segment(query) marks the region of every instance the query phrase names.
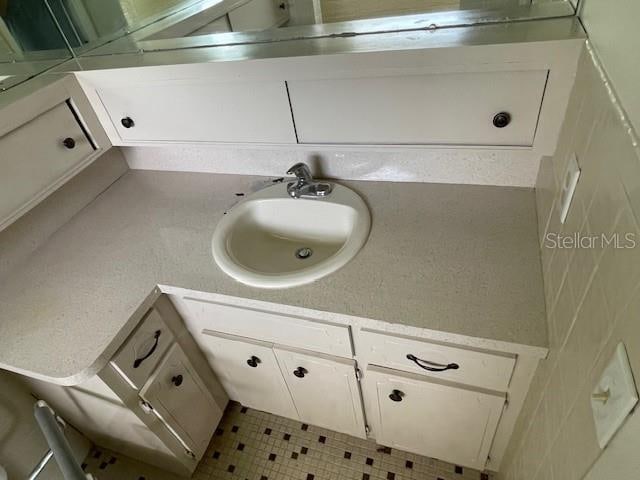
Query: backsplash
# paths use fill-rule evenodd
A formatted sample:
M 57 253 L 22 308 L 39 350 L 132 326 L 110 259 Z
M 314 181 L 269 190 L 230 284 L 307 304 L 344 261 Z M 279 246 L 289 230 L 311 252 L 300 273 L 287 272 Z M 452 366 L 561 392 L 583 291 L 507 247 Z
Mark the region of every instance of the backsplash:
M 168 145 L 160 147 L 120 147 L 131 169 L 163 170 L 273 176 L 283 176 L 290 166 L 298 162 L 307 162 L 316 177 L 350 180 L 439 183 L 529 187 L 534 186 L 539 163 L 538 154 L 529 149 L 523 148 L 488 149 L 468 147 L 451 148 L 399 147 L 327 147 L 317 151 L 310 147 L 291 146 L 273 147 L 237 147 L 206 145 Z
M 619 342 L 624 341 L 633 371 L 640 372 L 640 326 L 637 315 L 640 310 L 640 247 L 626 249 L 604 244 L 602 240 L 618 237 L 619 241 L 640 242 L 640 155 L 637 138 L 590 47 L 583 53 L 556 154 L 543 160 L 537 182 L 538 215 L 551 351 L 536 375 L 502 468 L 504 479 L 571 480 L 582 478 L 600 454 L 590 407 L 590 397 L 593 386 Z M 574 152 L 581 169 L 581 176 L 566 222 L 561 225 L 557 206 L 560 187 L 566 166 Z M 586 244 L 592 248 L 551 248 L 560 234 L 594 239 Z

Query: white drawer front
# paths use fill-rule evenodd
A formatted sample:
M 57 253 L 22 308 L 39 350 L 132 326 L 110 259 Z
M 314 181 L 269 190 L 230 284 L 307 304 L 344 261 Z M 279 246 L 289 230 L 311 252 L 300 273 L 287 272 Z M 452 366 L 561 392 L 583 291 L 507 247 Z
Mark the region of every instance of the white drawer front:
M 52 186 L 66 177 L 84 160 L 93 153 L 94 148 L 74 116 L 67 103 L 63 102 L 29 122 L 8 133 L 0 138 L 0 221 L 0 225 L 11 218 L 24 206 L 44 195 Z
M 465 145 L 532 146 L 547 77 L 547 70 L 511 72 L 477 72 L 379 77 L 288 81 L 288 87 L 298 136 L 300 143 L 357 144 L 430 144 Z M 494 115 L 505 111 L 511 115 L 511 123 L 501 128 L 493 126 Z
M 195 81 L 169 85 L 128 86 L 103 88 L 97 91 L 120 138 L 111 139 L 116 144 L 131 142 L 233 142 L 270 143 L 295 143 L 296 139 L 285 84 L 281 81 L 219 83 Z
M 447 345 L 437 344 L 421 340 L 411 339 L 366 330 L 362 330 L 359 334 L 356 346 L 359 358 L 364 359 L 371 364 L 409 372 L 417 373 L 459 383 L 503 392 L 507 390 L 515 363 L 515 358 L 511 356 L 466 349 Z M 457 364 L 459 368 L 440 371 L 430 371 L 421 367 L 417 363 L 429 368 L 440 369 L 439 365 Z M 408 359 L 408 355 L 414 356 L 416 360 Z
M 133 388 L 140 389 L 161 359 L 168 348 L 175 341 L 172 333 L 164 323 L 157 310 L 152 309 L 142 321 L 135 331 L 126 341 L 112 359 L 110 363 Z
M 259 340 L 348 358 L 352 357 L 350 330 L 348 326 L 337 325 L 324 323 L 262 311 L 246 309 L 189 298 L 183 298 L 191 317 L 187 320 L 194 325 L 198 332 L 210 330 Z

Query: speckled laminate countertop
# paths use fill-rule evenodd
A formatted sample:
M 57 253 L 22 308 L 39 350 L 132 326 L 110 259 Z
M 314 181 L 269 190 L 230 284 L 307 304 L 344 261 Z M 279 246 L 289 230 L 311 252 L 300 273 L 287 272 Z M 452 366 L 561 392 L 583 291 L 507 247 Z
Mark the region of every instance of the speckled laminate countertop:
M 241 285 L 218 269 L 210 252 L 210 241 L 217 221 L 238 199 L 236 192 L 247 193 L 270 181 L 264 177 L 168 172 L 130 171 L 78 214 L 0 283 L 0 368 L 63 384 L 76 383 L 100 370 L 132 327 L 128 322 L 133 313 L 156 285 L 166 285 L 361 317 L 420 328 L 535 347 L 547 347 L 547 338 L 542 280 L 537 237 L 534 193 L 531 189 L 461 185 L 373 182 L 342 182 L 357 191 L 371 208 L 372 224 L 370 238 L 359 254 L 345 268 L 312 284 L 285 290 L 263 290 Z

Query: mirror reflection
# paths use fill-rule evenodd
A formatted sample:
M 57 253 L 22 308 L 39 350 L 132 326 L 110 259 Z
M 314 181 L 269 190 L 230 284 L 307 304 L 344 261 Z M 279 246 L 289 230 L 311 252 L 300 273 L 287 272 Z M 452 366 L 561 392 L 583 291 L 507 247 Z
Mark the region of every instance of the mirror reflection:
M 573 15 L 574 11 L 568 0 L 283 0 L 0 0 L 0 90 L 33 76 L 73 56 L 113 54 L 242 43 L 258 43 L 335 35 L 425 28 L 433 24 L 442 27 L 476 23 Z

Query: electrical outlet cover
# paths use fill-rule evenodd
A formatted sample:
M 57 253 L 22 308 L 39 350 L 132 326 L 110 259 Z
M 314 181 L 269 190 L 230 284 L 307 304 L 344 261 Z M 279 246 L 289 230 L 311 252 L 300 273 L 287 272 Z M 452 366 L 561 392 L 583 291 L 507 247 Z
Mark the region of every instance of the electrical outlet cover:
M 619 343 L 611 360 L 603 372 L 597 384 L 592 392 L 591 404 L 599 445 L 603 449 L 608 443 L 638 402 L 638 396 L 625 348 L 623 343 Z M 602 395 L 608 392 L 608 398 L 602 400 Z
M 560 221 L 564 225 L 575 191 L 580 175 L 580 170 L 577 159 L 576 154 L 572 153 L 565 171 L 564 182 L 562 186 L 561 197 L 559 205 Z

